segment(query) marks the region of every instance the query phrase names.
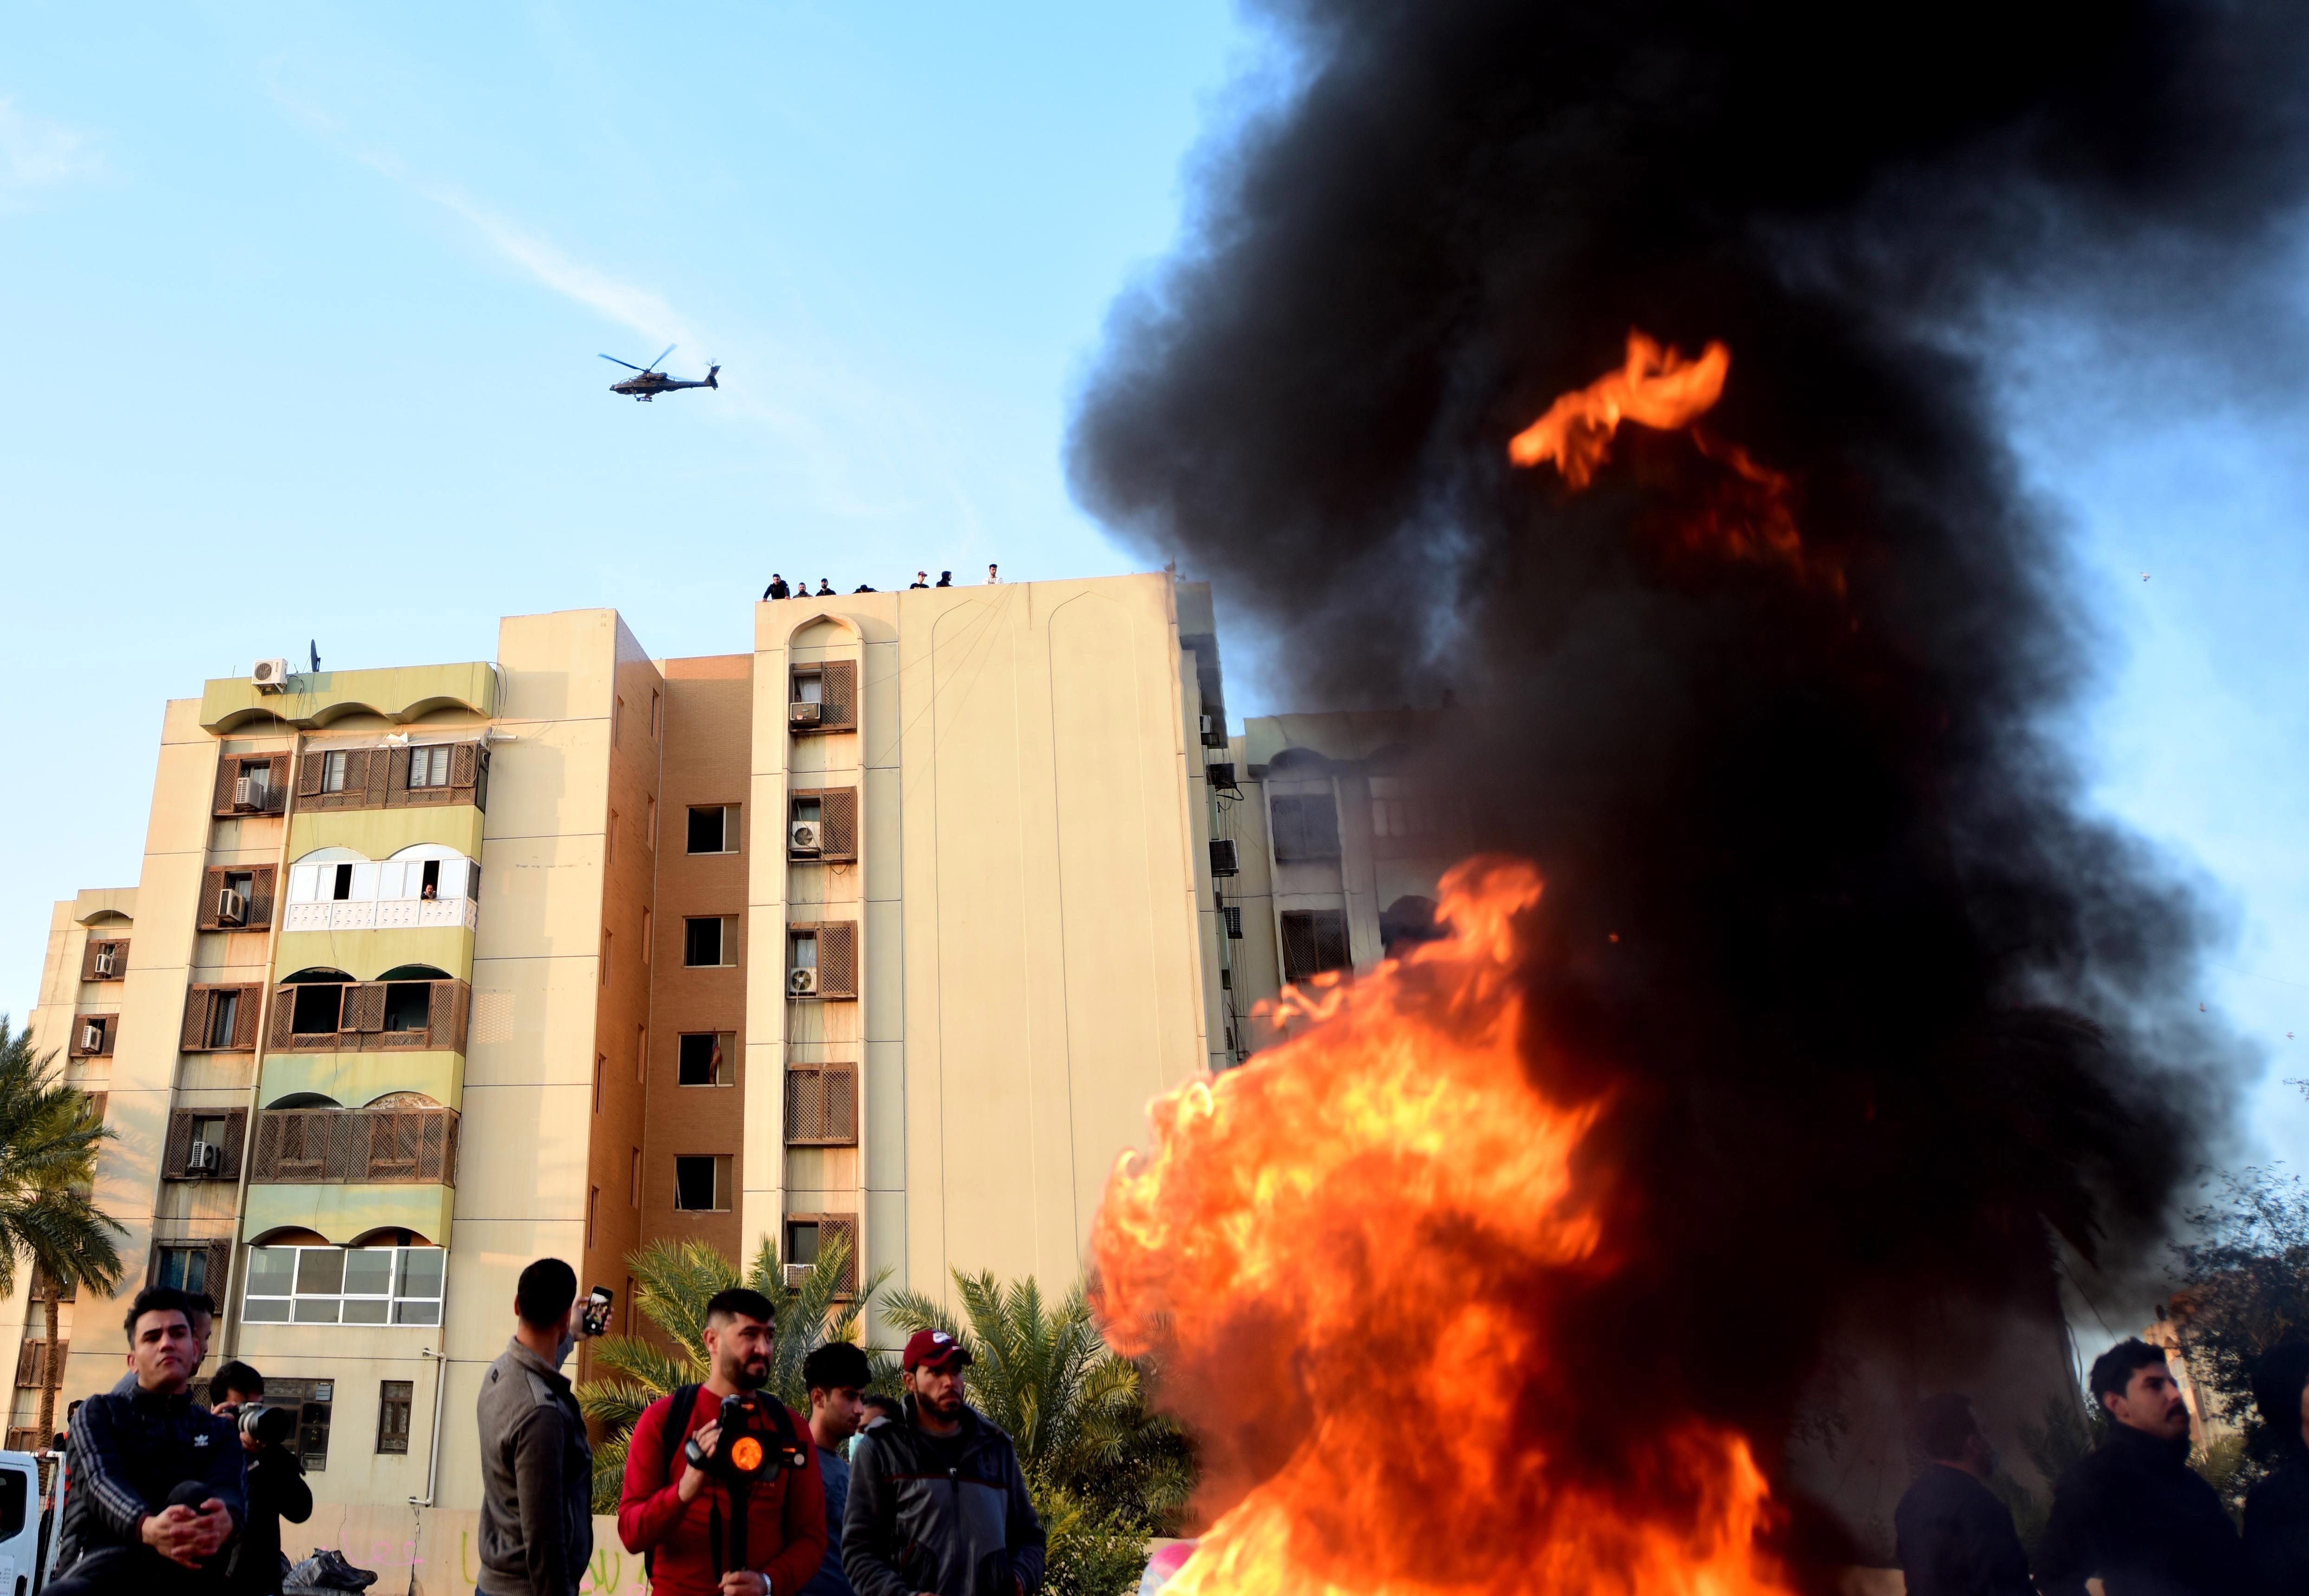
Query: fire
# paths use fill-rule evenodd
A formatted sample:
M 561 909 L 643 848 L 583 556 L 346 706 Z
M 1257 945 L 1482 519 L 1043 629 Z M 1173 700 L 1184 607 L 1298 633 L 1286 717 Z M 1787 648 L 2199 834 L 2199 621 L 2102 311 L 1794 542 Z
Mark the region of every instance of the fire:
M 1167 1596 L 1540 1592 L 1620 1596 L 1779 1596 L 1788 1589 L 1759 1540 L 1772 1513 L 1766 1483 L 1743 1437 L 1694 1420 L 1622 1445 L 1609 1468 L 1578 1454 L 1570 1419 L 1614 1398 L 1569 1382 L 1551 1341 L 1576 1289 L 1614 1270 L 1613 1244 L 1578 1155 L 1608 1102 L 1552 1102 L 1534 1087 L 1525 1061 L 1528 1017 L 1516 982 L 1522 918 L 1541 898 L 1538 875 L 1521 862 L 1477 858 L 1446 876 L 1439 915 L 1455 933 L 1358 979 L 1288 1000 L 1309 1024 L 1238 1070 L 1190 1083 L 1152 1106 L 1154 1148 L 1125 1158 L 1111 1178 L 1091 1246 L 1106 1334 L 1120 1350 L 1160 1355 L 1166 1393 L 1195 1429 L 1219 1495 L 1235 1495 Z
M 1540 418 L 1509 442 L 1509 457 L 1516 465 L 1530 467 L 1552 460 L 1571 488 L 1584 488 L 1608 457 L 1610 443 L 1622 419 L 1660 430 L 1685 427 L 1713 408 L 1721 395 L 1729 371 L 1730 351 L 1725 344 L 1712 341 L 1694 361 L 1639 332 L 1630 332 L 1625 365 L 1581 389 L 1561 394 Z

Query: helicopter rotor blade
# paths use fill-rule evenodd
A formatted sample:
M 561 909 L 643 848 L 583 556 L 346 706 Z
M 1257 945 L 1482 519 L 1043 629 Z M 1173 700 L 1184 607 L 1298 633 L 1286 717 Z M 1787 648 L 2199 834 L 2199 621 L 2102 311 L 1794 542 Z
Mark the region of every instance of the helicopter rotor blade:
M 636 367 L 632 364 L 601 353 L 599 358 L 636 371 L 644 371 L 647 368 Z
M 648 369 L 654 370 L 661 367 L 668 355 L 671 353 L 678 345 L 669 345 L 662 352 L 651 362 Z

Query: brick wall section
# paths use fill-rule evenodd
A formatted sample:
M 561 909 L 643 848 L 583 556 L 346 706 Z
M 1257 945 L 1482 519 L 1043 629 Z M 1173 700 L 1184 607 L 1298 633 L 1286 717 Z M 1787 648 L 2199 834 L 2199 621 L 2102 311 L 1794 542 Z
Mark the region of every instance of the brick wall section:
M 642 1226 L 646 1239 L 702 1238 L 743 1266 L 759 1238 L 742 1235 L 736 1189 L 744 1145 L 745 962 L 751 952 L 747 933 L 748 856 L 752 847 L 782 847 L 783 832 L 774 815 L 759 824 L 746 806 L 750 786 L 753 660 L 749 654 L 665 661 L 668 726 L 660 811 L 646 1135 Z M 728 1212 L 691 1212 L 675 1209 L 674 1159 L 678 1156 L 727 1155 L 733 1160 Z M 726 1032 L 721 1086 L 684 1088 L 679 1084 L 679 1051 L 681 1034 Z M 694 856 L 686 850 L 690 807 L 736 805 L 736 850 Z M 684 966 L 684 921 L 700 916 L 729 916 L 723 969 L 693 969 Z

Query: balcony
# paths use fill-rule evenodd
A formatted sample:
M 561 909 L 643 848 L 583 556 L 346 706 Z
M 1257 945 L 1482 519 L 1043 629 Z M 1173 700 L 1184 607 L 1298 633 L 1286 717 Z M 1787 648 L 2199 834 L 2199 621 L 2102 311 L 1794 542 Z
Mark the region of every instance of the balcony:
M 468 896 L 446 898 L 407 898 L 292 902 L 288 906 L 283 929 L 291 932 L 440 927 L 478 928 L 477 902 Z
M 317 1184 L 454 1184 L 460 1117 L 455 1109 L 434 1107 L 417 1109 L 307 1109 L 267 1110 L 259 1118 L 251 1183 L 266 1185 Z
M 385 979 L 373 982 L 312 979 L 292 979 L 275 988 L 268 1046 L 272 1051 L 464 1051 L 471 987 L 432 971 L 428 979 L 412 972 L 403 979 L 388 971 Z
M 453 855 L 444 858 L 399 858 L 385 860 L 309 858 L 292 865 L 283 929 L 290 933 L 437 927 L 476 929 L 480 869 L 473 860 Z

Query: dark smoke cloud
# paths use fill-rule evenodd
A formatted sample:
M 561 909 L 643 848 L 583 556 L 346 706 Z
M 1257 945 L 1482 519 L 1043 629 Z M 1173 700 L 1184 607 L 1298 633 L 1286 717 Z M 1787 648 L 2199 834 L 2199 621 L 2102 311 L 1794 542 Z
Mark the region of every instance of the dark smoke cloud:
M 1549 877 L 1532 1068 L 1558 1090 L 1615 1081 L 1624 1096 L 1604 1142 L 1642 1259 L 1587 1307 L 1593 1339 L 1565 1355 L 1621 1401 L 1596 1408 L 1604 1429 L 1693 1407 L 1773 1441 L 1836 1328 L 1958 1302 L 2052 1319 L 2054 1242 L 2122 1263 L 2156 1236 L 2176 1181 L 2220 1139 L 2246 1049 L 2196 1011 L 2198 962 L 2220 929 L 2202 899 L 2134 840 L 2087 816 L 2063 736 L 2095 652 L 2052 519 L 2022 492 L 1991 406 L 1998 307 L 2053 293 L 2186 309 L 2201 332 L 2254 297 L 2309 172 L 2309 13 L 2286 0 L 1882 4 L 1525 0 L 1302 0 L 1260 7 L 1298 70 L 1291 95 L 1207 151 L 1194 242 L 1117 310 L 1069 444 L 1077 496 L 1114 528 L 1198 571 L 1274 636 L 1293 707 L 1431 704 L 1450 684 L 1461 706 L 1435 758 L 1462 789 L 1487 794 L 1478 841 L 1535 856 Z M 1726 475 L 1682 436 L 1630 430 L 1589 492 L 1506 466 L 1505 441 L 1561 393 L 1616 366 L 1633 326 L 1693 351 L 1718 338 L 1734 350 L 1731 382 L 1708 428 L 1794 477 L 1806 553 L 1845 573 L 1843 598 L 1771 565 L 1675 554 L 1666 531 L 1720 495 Z

